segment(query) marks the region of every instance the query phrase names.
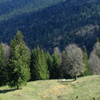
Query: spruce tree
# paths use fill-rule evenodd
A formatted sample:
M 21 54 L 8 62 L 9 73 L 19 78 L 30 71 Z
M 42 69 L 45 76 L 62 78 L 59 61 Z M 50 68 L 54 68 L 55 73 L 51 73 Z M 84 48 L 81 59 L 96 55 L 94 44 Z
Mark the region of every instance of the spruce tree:
M 9 84 L 7 84 L 11 87 L 17 87 L 17 90 L 20 86 L 25 85 L 26 85 L 27 82 L 30 78 L 30 67 L 29 69 L 30 61 L 30 53 L 28 48 L 25 44 L 25 43 L 22 38 L 23 37 L 20 31 L 17 31 L 17 33 L 15 37 L 14 36 L 14 40 L 11 40 L 10 44 L 11 48 L 9 63 Z
M 36 47 L 33 51 L 32 49 L 31 62 L 31 67 L 30 65 L 31 73 L 31 78 L 32 82 L 34 80 L 39 80 L 40 78 L 40 68 L 41 64 L 39 63 L 41 62 L 40 59 L 41 61 L 40 56 L 40 48 L 38 46 L 36 50 Z
M 48 66 L 46 60 L 45 55 L 42 49 L 41 51 L 41 75 L 42 79 L 49 79 L 49 73 Z
M 85 67 L 85 71 L 83 75 L 85 76 L 90 75 L 91 75 L 90 64 L 89 66 L 88 57 L 87 51 L 85 46 L 83 46 L 83 50 L 84 56 L 83 60 L 84 58 Z
M 30 66 L 31 72 L 31 80 L 38 80 L 49 79 L 49 75 L 48 68 L 44 54 L 43 50 L 41 51 L 38 45 L 37 48 L 32 51 L 31 60 L 31 68 Z
M 97 37 L 97 42 L 99 42 L 99 37 Z
M 47 53 L 45 53 L 46 62 L 48 66 L 49 74 L 50 72 L 50 78 L 51 76 L 52 70 L 52 66 L 53 60 L 50 54 L 49 53 L 48 51 Z
M 0 45 L 0 86 L 3 86 L 7 84 L 8 78 L 6 65 L 5 59 L 6 60 L 4 49 L 2 43 Z
M 66 65 L 66 55 L 64 50 L 62 53 L 61 59 L 60 70 L 61 78 L 69 78 L 71 77 L 67 74 L 69 73 L 66 73 L 65 69 Z
M 31 77 L 31 81 L 36 80 L 36 75 L 34 69 L 35 71 L 35 67 L 37 60 L 36 61 L 37 57 L 37 52 L 36 47 L 33 51 L 32 49 L 31 60 L 30 67 Z
M 60 75 L 60 69 L 59 56 L 57 54 L 53 54 L 52 57 L 53 60 L 52 65 L 50 78 L 53 79 L 59 79 Z

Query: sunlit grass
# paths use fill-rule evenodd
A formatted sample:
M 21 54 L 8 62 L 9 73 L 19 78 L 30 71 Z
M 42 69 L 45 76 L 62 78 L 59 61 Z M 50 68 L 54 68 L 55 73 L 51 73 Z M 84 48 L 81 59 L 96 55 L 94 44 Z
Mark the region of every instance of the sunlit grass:
M 62 82 L 60 81 L 62 80 L 45 80 L 39 81 L 27 82 L 29 83 L 25 86 L 24 86 L 18 90 L 17 90 L 13 88 L 12 89 L 7 86 L 3 87 L 0 87 L 0 100 L 77 100 L 75 99 L 80 100 L 93 100 L 91 99 L 95 98 L 95 100 L 100 100 L 100 76 L 98 75 L 94 75 L 96 76 L 90 76 L 79 78 L 75 81 L 74 82 L 71 78 L 71 80 L 66 80 Z

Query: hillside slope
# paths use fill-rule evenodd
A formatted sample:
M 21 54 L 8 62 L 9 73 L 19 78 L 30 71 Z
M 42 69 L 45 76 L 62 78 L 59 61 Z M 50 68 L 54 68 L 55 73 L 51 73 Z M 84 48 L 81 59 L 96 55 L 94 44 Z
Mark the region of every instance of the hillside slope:
M 12 12 L 8 12 L 4 15 L 2 14 L 4 21 L 1 17 L 0 30 L 0 41 L 4 42 L 8 42 L 12 39 L 15 34 L 17 30 L 21 30 L 24 36 L 25 36 L 25 40 L 30 48 L 33 48 L 37 46 L 38 45 L 45 50 L 48 50 L 52 52 L 54 47 L 58 46 L 62 51 L 65 47 L 65 46 L 71 43 L 76 43 L 81 47 L 85 44 L 88 49 L 88 51 L 90 51 L 96 40 L 97 36 L 100 37 L 100 1 L 98 0 L 56 0 L 56 3 L 52 0 L 52 3 L 49 2 L 50 6 L 46 6 L 49 4 L 43 2 L 39 2 L 37 3 L 39 11 L 38 9 L 35 13 L 30 7 L 31 7 L 35 8 L 29 3 L 28 2 L 29 5 L 22 6 L 22 5 L 18 3 L 18 5 L 21 5 L 22 9 L 18 6 L 16 6 L 14 7 L 15 11 L 10 10 L 8 10 Z M 20 14 L 19 15 L 17 11 L 19 9 L 21 10 Z M 27 12 L 28 13 L 24 13 L 23 9 Z M 8 19 L 4 18 L 5 15 L 7 18 Z M 11 18 L 12 15 L 11 14 L 15 15 L 12 17 Z M 43 3 L 46 5 L 44 7 Z M 41 10 L 41 5 L 43 6 Z M 54 5 L 51 6 L 51 4 L 54 4 Z M 31 3 L 31 1 L 33 0 L 30 0 Z M 46 1 L 48 0 L 43 0 Z M 25 10 L 24 8 L 25 6 Z
M 70 80 L 71 79 L 66 80 L 63 82 L 58 82 L 62 80 L 61 79 L 59 80 L 54 80 L 36 81 L 30 82 L 26 85 L 28 86 L 23 87 L 21 87 L 23 88 L 18 90 L 14 89 L 11 89 L 6 86 L 7 87 L 1 87 L 0 90 L 0 100 L 77 100 L 75 99 L 80 100 L 93 100 L 94 97 L 96 99 L 94 100 L 99 100 L 100 98 L 100 75 L 94 75 L 96 76 L 91 76 L 79 78 L 78 79 L 77 81 L 73 81 L 72 79 Z
M 1 0 L 0 3 L 0 22 L 4 20 L 7 20 L 12 18 L 18 15 L 24 14 L 32 12 L 35 12 L 44 8 L 48 7 L 52 5 L 54 5 L 62 1 L 65 1 L 63 0 L 2 0 L 4 1 Z

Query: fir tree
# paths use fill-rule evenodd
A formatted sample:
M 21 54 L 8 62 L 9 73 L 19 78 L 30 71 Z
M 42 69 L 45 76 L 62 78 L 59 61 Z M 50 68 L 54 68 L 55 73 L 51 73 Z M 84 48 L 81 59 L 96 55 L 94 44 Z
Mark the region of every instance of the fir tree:
M 99 37 L 97 37 L 97 42 L 99 42 Z
M 41 61 L 40 56 L 40 48 L 38 46 L 36 50 L 35 48 L 32 52 L 31 59 L 31 67 L 30 65 L 31 73 L 31 80 L 36 80 L 40 79 L 40 68 L 41 64 L 39 63 L 41 62 L 40 59 Z
M 83 46 L 84 57 L 83 60 L 84 58 L 85 67 L 85 71 L 83 75 L 88 76 L 86 75 L 91 75 L 90 64 L 89 66 L 88 57 L 87 51 L 85 46 Z
M 30 62 L 30 53 L 28 48 L 23 41 L 21 33 L 20 34 L 19 36 L 18 34 L 18 30 L 17 33 L 15 37 L 14 36 L 14 40 L 12 40 L 10 44 L 11 46 L 11 50 L 10 54 L 11 53 L 9 61 L 9 84 L 7 84 L 11 87 L 17 87 L 17 89 L 22 85 L 26 85 L 27 82 L 30 78 L 30 70 L 29 66 Z
M 10 45 L 12 47 L 13 47 L 21 43 L 25 44 L 25 42 L 23 40 L 24 36 L 22 35 L 21 31 L 18 30 L 15 36 L 14 35 L 14 40 L 11 40 Z
M 39 46 L 38 45 L 36 50 L 35 48 L 32 52 L 31 59 L 31 68 L 30 66 L 31 72 L 31 80 L 36 80 L 49 79 L 49 75 L 48 68 L 44 54 L 44 52 L 40 50 Z
M 0 86 L 3 86 L 7 84 L 8 78 L 6 65 L 5 59 L 6 60 L 5 54 L 2 43 L 0 45 Z
M 41 51 L 41 75 L 42 79 L 49 79 L 49 73 L 48 66 L 46 62 L 45 54 L 44 53 L 42 49 Z
M 49 74 L 50 72 L 50 78 L 51 76 L 52 70 L 52 66 L 53 60 L 50 54 L 49 53 L 48 51 L 45 55 L 46 58 L 46 62 L 48 66 Z
M 64 50 L 62 53 L 61 61 L 60 68 L 61 79 L 62 78 L 69 78 L 69 75 L 65 72 L 66 62 L 66 55 Z
M 53 54 L 52 57 L 53 60 L 52 65 L 50 78 L 53 79 L 58 79 L 60 76 L 60 70 L 59 57 L 57 54 Z

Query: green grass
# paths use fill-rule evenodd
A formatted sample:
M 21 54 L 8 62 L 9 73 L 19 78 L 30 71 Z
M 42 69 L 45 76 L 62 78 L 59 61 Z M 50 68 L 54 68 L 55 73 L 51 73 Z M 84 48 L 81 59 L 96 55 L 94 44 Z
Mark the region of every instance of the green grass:
M 13 88 L 12 89 L 7 86 L 3 87 L 0 87 L 0 100 L 100 100 L 100 75 L 96 75 L 94 76 L 90 76 L 79 78 L 75 81 L 71 80 L 66 80 L 63 82 L 57 82 L 61 80 L 51 80 L 37 81 L 29 82 L 25 87 L 24 85 L 21 89 L 17 90 Z M 96 99 L 93 99 L 94 98 Z

